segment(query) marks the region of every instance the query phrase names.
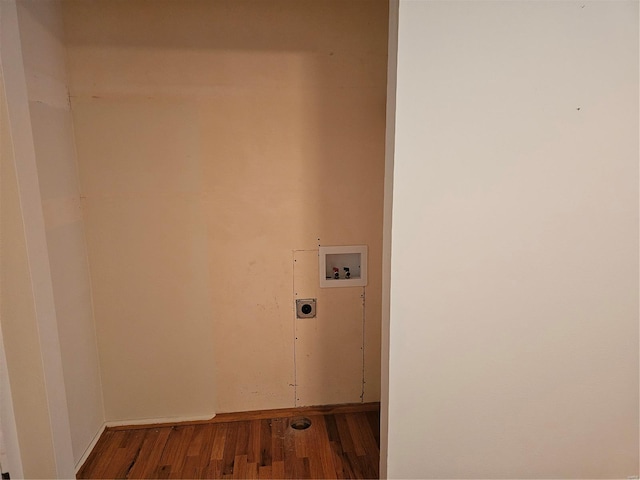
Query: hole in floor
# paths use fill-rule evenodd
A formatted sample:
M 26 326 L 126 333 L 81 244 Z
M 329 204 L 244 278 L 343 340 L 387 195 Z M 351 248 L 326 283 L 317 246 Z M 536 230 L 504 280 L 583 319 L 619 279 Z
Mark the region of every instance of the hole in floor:
M 309 418 L 303 417 L 296 417 L 291 420 L 290 424 L 291 428 L 295 429 L 296 430 L 304 430 L 310 427 L 311 425 L 311 421 Z

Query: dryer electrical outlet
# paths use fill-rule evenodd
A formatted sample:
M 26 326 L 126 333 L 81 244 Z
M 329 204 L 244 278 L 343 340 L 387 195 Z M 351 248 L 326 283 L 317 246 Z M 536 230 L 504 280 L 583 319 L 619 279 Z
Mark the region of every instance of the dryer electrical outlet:
M 316 318 L 316 299 L 296 299 L 296 318 Z

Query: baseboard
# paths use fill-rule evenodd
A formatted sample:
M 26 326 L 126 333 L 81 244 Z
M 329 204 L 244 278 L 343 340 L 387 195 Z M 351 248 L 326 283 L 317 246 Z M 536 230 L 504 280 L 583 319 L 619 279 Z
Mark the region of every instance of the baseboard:
M 212 423 L 220 423 L 238 421 L 243 421 L 272 418 L 279 418 L 300 415 L 326 415 L 373 411 L 380 411 L 380 402 L 369 402 L 367 403 L 361 403 L 328 405 L 306 406 L 277 409 L 253 411 L 221 413 L 217 414 Z
M 320 415 L 375 411 L 380 411 L 380 402 L 373 402 L 369 403 L 345 404 L 334 405 L 296 407 L 279 409 L 225 413 L 212 414 L 211 416 L 157 418 L 116 422 L 106 422 L 107 430 L 123 430 L 157 428 L 194 425 L 210 423 L 220 423 L 240 421 L 249 421 L 258 419 L 279 418 L 300 415 Z
M 105 429 L 107 424 L 103 423 L 94 436 L 90 443 L 85 450 L 83 454 L 79 460 L 75 465 L 75 472 L 77 476 L 77 474 L 84 464 L 93 450 Z
M 217 415 L 213 413 L 212 414 L 199 416 L 177 417 L 172 417 L 150 418 L 134 420 L 112 421 L 105 424 L 107 428 L 126 427 L 134 427 L 138 426 L 147 427 L 152 427 L 156 425 L 171 424 L 176 424 L 192 422 L 203 422 L 210 421 Z

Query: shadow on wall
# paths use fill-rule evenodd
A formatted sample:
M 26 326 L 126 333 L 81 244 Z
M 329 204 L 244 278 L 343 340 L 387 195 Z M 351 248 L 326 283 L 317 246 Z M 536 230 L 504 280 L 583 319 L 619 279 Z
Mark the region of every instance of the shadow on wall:
M 369 245 L 369 284 L 366 291 L 365 346 L 365 401 L 379 401 L 381 258 L 386 84 L 387 2 L 318 1 L 64 1 L 70 87 L 87 233 L 107 420 L 206 415 L 212 413 L 294 406 L 294 367 L 293 250 L 313 250 L 322 245 L 363 244 Z M 318 380 L 330 382 L 334 374 L 324 370 L 322 357 L 331 358 L 337 345 L 323 345 L 314 363 Z

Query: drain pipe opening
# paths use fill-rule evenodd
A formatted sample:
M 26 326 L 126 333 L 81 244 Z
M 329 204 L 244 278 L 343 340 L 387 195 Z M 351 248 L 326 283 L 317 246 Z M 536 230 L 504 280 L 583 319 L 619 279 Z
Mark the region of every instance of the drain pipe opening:
M 291 428 L 295 429 L 296 430 L 304 430 L 310 427 L 312 422 L 309 418 L 303 417 L 296 417 L 291 420 L 290 424 Z

